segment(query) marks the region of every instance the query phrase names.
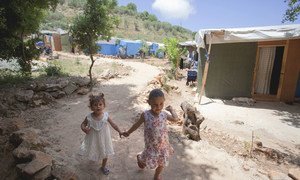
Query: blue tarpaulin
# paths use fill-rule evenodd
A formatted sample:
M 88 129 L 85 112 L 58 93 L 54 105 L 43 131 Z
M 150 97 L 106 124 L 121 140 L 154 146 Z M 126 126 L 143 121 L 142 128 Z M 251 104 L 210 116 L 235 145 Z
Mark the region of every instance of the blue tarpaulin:
M 149 49 L 150 53 L 151 54 L 157 55 L 156 54 L 156 53 L 159 48 L 159 44 L 155 43 L 152 43 L 150 46 L 150 51 Z
M 139 51 L 142 45 L 142 42 L 140 41 L 135 41 L 125 40 L 121 40 L 120 42 L 120 46 L 125 47 L 126 51 L 126 55 L 129 56 L 133 56 L 139 53 Z
M 97 43 L 97 44 L 100 48 L 100 50 L 98 50 L 98 53 L 100 53 L 104 55 L 117 55 L 118 52 L 117 45 L 113 44 L 101 43 Z

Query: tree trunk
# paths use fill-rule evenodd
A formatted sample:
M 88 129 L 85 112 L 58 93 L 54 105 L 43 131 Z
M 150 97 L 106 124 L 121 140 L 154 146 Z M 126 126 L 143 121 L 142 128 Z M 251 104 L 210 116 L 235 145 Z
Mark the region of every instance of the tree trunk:
M 90 83 L 89 83 L 92 88 L 93 84 L 92 71 L 92 70 L 95 60 L 94 61 L 93 56 L 90 52 L 90 58 L 92 63 L 91 64 L 89 70 Z
M 20 36 L 21 44 L 21 49 L 22 53 L 21 58 L 21 63 L 19 63 L 21 66 L 23 73 L 27 74 L 32 72 L 29 71 L 31 71 L 30 64 L 28 64 L 26 57 L 25 49 L 24 40 L 24 32 L 23 30 Z
M 200 125 L 204 120 L 204 118 L 197 109 L 186 101 L 183 101 L 180 106 L 184 112 L 184 118 L 183 129 L 183 134 L 188 135 L 189 138 L 193 140 L 197 141 L 201 140 L 200 135 Z

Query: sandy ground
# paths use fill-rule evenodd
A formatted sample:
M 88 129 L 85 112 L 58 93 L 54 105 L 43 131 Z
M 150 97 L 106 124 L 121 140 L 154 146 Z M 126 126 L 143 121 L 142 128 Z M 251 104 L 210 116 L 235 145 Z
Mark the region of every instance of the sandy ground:
M 187 180 L 210 179 L 214 180 L 223 179 L 268 179 L 268 170 L 274 169 L 285 173 L 293 165 L 286 164 L 276 167 L 276 163 L 271 162 L 273 166 L 259 162 L 255 159 L 245 158 L 231 151 L 229 147 L 238 144 L 251 141 L 251 135 L 253 130 L 255 139 L 263 142 L 264 146 L 275 148 L 292 154 L 299 159 L 300 155 L 300 128 L 300 109 L 298 104 L 292 106 L 281 103 L 265 103 L 259 102 L 250 107 L 237 105 L 230 101 L 223 101 L 204 98 L 199 108 L 206 119 L 201 126 L 201 133 L 204 139 L 198 142 L 189 140 L 181 135 L 181 127 L 177 125 L 170 125 L 170 141 L 175 150 L 175 154 L 171 158 L 169 166 L 163 171 L 163 179 L 170 180 L 178 179 Z M 31 121 L 33 126 L 42 130 L 44 138 L 51 142 L 45 151 L 53 156 L 56 164 L 70 167 L 81 180 L 105 179 L 144 180 L 152 179 L 154 171 L 150 170 L 139 170 L 136 163 L 136 154 L 142 150 L 144 145 L 142 126 L 128 138 L 119 138 L 118 134 L 112 128 L 113 143 L 115 150 L 115 155 L 109 158 L 108 165 L 111 172 L 107 177 L 99 171 L 99 165 L 87 162 L 77 155 L 80 144 L 84 137 L 84 133 L 80 129 L 80 125 L 85 116 L 90 112 L 88 105 L 88 95 L 60 99 L 55 107 L 46 107 L 33 109 L 26 118 Z M 160 73 L 160 68 L 144 63 L 121 60 L 104 60 L 97 63 L 114 61 L 132 67 L 133 71 L 129 76 L 102 82 L 93 89 L 94 92 L 104 92 L 107 105 L 106 109 L 116 124 L 124 130 L 128 129 L 136 119 L 138 113 L 149 107 L 146 103 L 140 100 L 141 92 L 147 87 L 147 83 Z M 180 113 L 180 103 L 185 100 L 193 101 L 194 95 L 191 87 L 186 87 L 183 79 L 177 83 L 182 94 L 168 94 L 166 105 L 171 104 Z M 215 134 L 222 137 L 218 145 L 211 136 Z M 225 148 L 221 144 L 228 139 L 234 139 Z M 35 124 L 34 119 L 39 120 Z

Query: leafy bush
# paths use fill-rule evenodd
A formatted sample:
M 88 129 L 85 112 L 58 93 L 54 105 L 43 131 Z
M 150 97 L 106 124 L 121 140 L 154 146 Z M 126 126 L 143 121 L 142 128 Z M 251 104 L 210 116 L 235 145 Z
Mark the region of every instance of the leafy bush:
M 59 76 L 63 75 L 61 66 L 57 64 L 53 63 L 54 64 L 51 64 L 44 69 L 45 73 L 46 71 L 47 76 Z

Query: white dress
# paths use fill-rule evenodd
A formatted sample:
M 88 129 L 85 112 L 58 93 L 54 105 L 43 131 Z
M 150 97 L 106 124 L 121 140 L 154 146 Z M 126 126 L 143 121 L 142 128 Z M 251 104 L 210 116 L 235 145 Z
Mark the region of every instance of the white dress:
M 86 135 L 84 140 L 81 145 L 79 153 L 81 155 L 86 156 L 89 160 L 96 161 L 102 160 L 110 155 L 113 155 L 114 153 L 111 136 L 109 124 L 108 119 L 108 114 L 106 111 L 103 115 L 103 117 L 100 121 L 98 120 L 94 120 L 91 113 L 87 115 L 88 125 L 91 129 L 89 133 L 87 134 Z

